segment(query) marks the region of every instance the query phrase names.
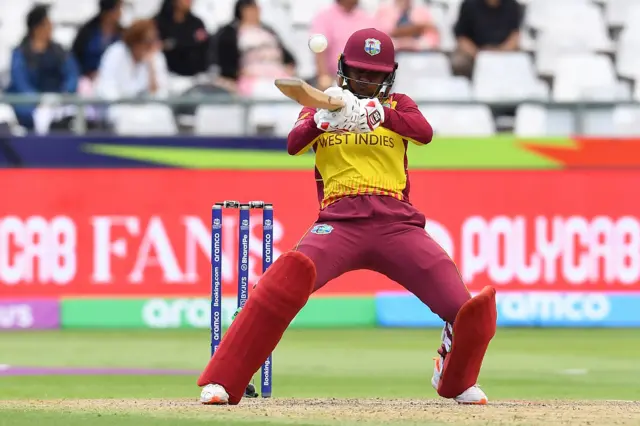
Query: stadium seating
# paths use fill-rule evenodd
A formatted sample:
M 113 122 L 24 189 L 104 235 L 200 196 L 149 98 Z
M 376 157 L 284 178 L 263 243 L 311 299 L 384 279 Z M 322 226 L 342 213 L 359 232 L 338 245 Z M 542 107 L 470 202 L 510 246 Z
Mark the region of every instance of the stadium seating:
M 413 99 L 417 102 L 440 101 L 440 102 L 449 101 L 464 101 L 468 102 L 472 100 L 471 86 L 467 78 L 456 76 L 446 76 L 442 77 L 418 77 L 409 84 L 407 80 L 403 80 L 395 87 L 395 91 L 402 93 L 410 93 Z
M 610 26 L 615 27 L 624 27 L 627 20 L 633 7 L 638 3 L 634 0 L 607 0 L 606 16 L 606 20 Z
M 80 26 L 93 17 L 98 11 L 98 6 L 97 2 L 91 1 L 63 0 L 55 0 L 52 4 L 50 11 L 50 17 L 52 22 L 56 25 L 71 25 Z
M 262 104 L 249 107 L 248 122 L 248 134 L 253 135 L 260 134 L 264 131 L 261 129 L 274 129 L 273 133 L 275 136 L 286 137 L 293 126 L 302 108 L 296 104 L 279 105 L 278 107 Z
M 70 50 L 73 42 L 77 33 L 77 29 L 71 26 L 67 26 L 59 25 L 54 28 L 53 38 L 64 47 L 69 50 Z
M 10 105 L 4 104 L 0 104 L 0 123 L 4 123 L 8 124 L 12 126 L 18 126 L 18 121 L 13 109 Z
M 460 105 L 452 106 L 432 104 L 418 105 L 421 111 L 429 120 L 434 130 L 434 135 L 445 136 L 493 136 L 496 132 L 495 125 L 490 108 L 485 105 Z
M 471 79 L 452 75 L 449 55 L 455 48 L 453 29 L 462 0 L 419 0 L 429 4 L 433 18 L 440 31 L 441 43 L 439 51 L 400 54 L 395 90 L 411 94 L 437 125 L 440 134 L 471 134 L 477 132 L 491 134 L 501 130 L 498 125 L 501 112 L 492 107 L 498 104 L 512 104 L 515 112 L 513 131 L 520 134 L 564 135 L 582 131 L 588 134 L 627 133 L 639 130 L 629 117 L 638 117 L 638 111 L 632 107 L 603 107 L 597 110 L 587 108 L 579 120 L 577 111 L 568 107 L 545 107 L 529 102 L 536 101 L 567 102 L 592 101 L 615 102 L 640 101 L 640 60 L 637 53 L 640 49 L 640 6 L 640 0 L 518 0 L 526 6 L 521 39 L 522 51 L 517 53 L 481 52 Z M 259 0 L 264 22 L 273 27 L 296 58 L 299 77 L 309 80 L 315 76 L 315 60 L 307 45 L 310 24 L 316 13 L 334 0 Z M 26 14 L 35 0 L 0 0 L 0 84 L 6 85 L 11 51 L 24 35 Z M 43 0 L 52 5 L 51 18 L 55 25 L 54 39 L 66 47 L 70 46 L 80 25 L 97 12 L 97 0 Z M 298 108 L 291 102 L 278 103 L 273 117 L 259 105 L 240 114 L 241 107 L 227 108 L 227 117 L 247 117 L 249 134 L 269 123 L 275 126 L 275 133 L 282 133 Z M 204 21 L 211 34 L 232 19 L 235 0 L 193 0 L 193 11 Z M 214 125 L 211 116 L 223 110 L 212 106 L 201 106 L 194 119 L 194 132 L 200 134 L 242 134 L 245 129 L 226 122 Z M 149 18 L 157 13 L 162 0 L 129 0 L 126 4 L 123 20 L 125 24 L 137 18 Z M 283 99 L 270 82 L 257 85 L 253 97 L 263 100 Z M 193 86 L 194 82 L 188 78 L 176 77 L 171 80 L 171 94 L 179 95 Z M 382 0 L 360 0 L 362 7 L 373 13 Z M 135 120 L 118 128 L 136 132 Z M 476 106 L 452 106 L 451 102 L 477 102 Z M 157 130 L 170 131 L 176 121 L 170 119 L 168 128 Z
M 561 136 L 568 136 L 575 133 L 576 125 L 576 118 L 572 112 L 566 108 L 562 109 L 556 108 L 551 109 L 544 106 L 524 103 L 518 106 L 515 118 L 514 133 L 520 137 L 536 137 L 548 135 Z
M 625 136 L 637 136 L 640 132 L 640 106 L 617 106 L 614 110 L 612 118 L 616 136 L 624 137 Z
M 400 79 L 409 80 L 427 76 L 438 77 L 446 77 L 452 75 L 451 65 L 447 57 L 444 53 L 432 52 L 427 53 L 400 53 L 397 58 L 398 68 L 396 78 Z
M 299 29 L 294 29 L 291 37 L 290 46 L 292 53 L 295 57 L 297 62 L 297 71 L 299 76 L 305 80 L 313 78 L 315 76 L 316 72 L 315 58 L 313 52 L 308 47 L 308 29 L 304 28 Z
M 213 1 L 201 0 L 194 0 L 192 7 L 192 12 L 202 19 L 209 33 L 214 33 L 219 27 L 223 15 L 230 12 L 221 10 L 222 6 L 217 7 Z
M 599 54 L 569 54 L 558 58 L 554 72 L 553 100 L 560 102 L 569 102 L 583 100 L 596 91 L 600 93 L 615 89 L 617 82 L 612 61 L 609 57 Z
M 244 125 L 245 121 L 245 109 L 240 105 L 202 105 L 196 108 L 195 118 L 194 133 L 199 136 L 240 136 L 244 134 L 246 126 Z
M 114 105 L 110 107 L 109 115 L 114 127 L 115 131 L 118 135 L 139 136 L 170 136 L 178 132 L 178 130 L 173 113 L 168 106 L 160 104 L 150 104 L 143 105 Z
M 169 79 L 169 90 L 171 94 L 176 95 L 180 95 L 182 94 L 194 86 L 194 80 L 190 77 L 175 75 L 171 75 Z
M 515 101 L 538 99 L 536 100 L 547 100 L 549 95 L 549 89 L 542 81 L 537 78 L 531 58 L 526 53 L 520 52 L 507 53 L 487 52 L 480 52 L 477 57 L 473 77 L 473 91 L 475 99 L 486 102 Z

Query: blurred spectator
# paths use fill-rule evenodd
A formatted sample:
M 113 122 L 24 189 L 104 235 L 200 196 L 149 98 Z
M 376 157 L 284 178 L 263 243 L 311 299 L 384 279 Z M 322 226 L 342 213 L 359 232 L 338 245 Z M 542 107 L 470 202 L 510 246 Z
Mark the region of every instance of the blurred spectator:
M 162 43 L 169 71 L 182 76 L 192 76 L 207 71 L 209 64 L 209 36 L 203 21 L 191 12 L 192 0 L 164 0 L 161 10 L 155 18 Z
M 103 56 L 96 79 L 95 90 L 97 96 L 111 100 L 122 98 L 131 98 L 141 96 L 166 97 L 168 93 L 168 71 L 165 58 L 160 49 L 160 42 L 154 20 L 137 20 L 124 32 L 122 40 L 115 43 L 106 50 Z
M 336 0 L 334 4 L 321 11 L 312 22 L 311 29 L 311 34 L 322 33 L 328 38 L 328 48 L 323 52 L 316 55 L 316 66 L 318 77 L 317 86 L 323 90 L 331 86 L 336 78 L 339 56 L 342 52 L 347 40 L 353 32 L 361 29 L 379 26 L 376 19 L 358 6 L 358 0 Z
M 503 51 L 514 51 L 519 49 L 520 28 L 523 16 L 523 11 L 517 0 L 464 0 L 460 7 L 459 17 L 454 29 L 458 44 L 457 49 L 452 58 L 452 65 L 455 73 L 470 76 L 472 72 L 474 58 L 478 51 L 482 50 Z
M 99 5 L 100 13 L 81 27 L 73 43 L 72 51 L 80 67 L 81 75 L 93 80 L 97 72 L 101 58 L 107 48 L 120 39 L 122 32 L 122 28 L 119 23 L 122 12 L 122 0 L 100 0 Z
M 420 4 L 415 0 L 394 0 L 394 1 L 381 4 L 377 10 L 376 17 L 379 23 L 379 29 L 390 35 L 393 39 L 396 50 L 414 51 L 434 49 L 439 46 L 439 32 L 433 21 L 429 8 L 425 4 Z
M 255 0 L 238 0 L 235 6 L 235 13 L 233 21 L 219 30 L 215 38 L 216 63 L 220 69 L 220 76 L 230 84 L 240 95 L 250 95 L 255 81 L 265 78 L 285 78 L 295 75 L 295 60 L 291 53 L 285 48 L 281 40 L 274 30 L 261 22 L 260 9 Z
M 48 16 L 48 7 L 43 5 L 36 5 L 26 16 L 27 34 L 19 46 L 13 50 L 11 59 L 10 84 L 5 92 L 15 94 L 32 94 L 75 93 L 77 88 L 79 72 L 74 57 L 60 45 L 52 41 L 52 24 Z M 34 114 L 37 108 L 31 105 L 14 106 L 19 123 L 28 129 L 34 129 Z

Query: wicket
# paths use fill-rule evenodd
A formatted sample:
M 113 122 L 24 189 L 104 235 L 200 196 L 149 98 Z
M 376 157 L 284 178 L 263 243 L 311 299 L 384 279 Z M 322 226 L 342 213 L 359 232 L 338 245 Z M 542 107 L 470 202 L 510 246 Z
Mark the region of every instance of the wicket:
M 238 286 L 237 305 L 239 309 L 245 306 L 249 293 L 249 252 L 250 230 L 250 213 L 252 209 L 261 209 L 263 222 L 262 249 L 262 270 L 263 274 L 271 265 L 273 260 L 273 205 L 262 201 L 253 201 L 246 203 L 241 203 L 237 201 L 225 201 L 215 203 L 212 208 L 211 286 L 212 290 L 211 305 L 211 357 L 216 352 L 222 337 L 222 226 L 224 209 L 239 209 L 238 236 Z M 266 399 L 272 396 L 272 354 L 263 363 L 261 370 L 261 396 Z

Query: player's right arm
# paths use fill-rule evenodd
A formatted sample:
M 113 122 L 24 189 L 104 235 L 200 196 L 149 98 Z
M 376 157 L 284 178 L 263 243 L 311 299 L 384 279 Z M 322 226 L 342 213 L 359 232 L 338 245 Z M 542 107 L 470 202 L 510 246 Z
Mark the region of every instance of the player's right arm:
M 323 130 L 318 129 L 314 117 L 316 110 L 313 108 L 305 107 L 301 111 L 293 128 L 289 133 L 287 143 L 287 150 L 290 155 L 299 155 L 304 153 L 312 147 L 316 140 L 323 132 Z

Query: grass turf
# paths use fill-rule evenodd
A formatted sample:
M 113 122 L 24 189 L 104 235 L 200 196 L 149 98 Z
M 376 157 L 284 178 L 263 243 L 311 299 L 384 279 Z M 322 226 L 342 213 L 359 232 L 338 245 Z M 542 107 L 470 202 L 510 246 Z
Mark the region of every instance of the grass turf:
M 396 398 L 435 399 L 436 395 L 429 383 L 432 365 L 431 357 L 439 343 L 439 330 L 289 330 L 274 354 L 274 397 Z M 607 399 L 638 400 L 640 396 L 637 380 L 640 375 L 640 342 L 636 339 L 638 330 L 560 329 L 499 329 L 485 361 L 480 383 L 492 400 L 509 399 Z M 152 331 L 87 331 L 22 332 L 3 333 L 0 364 L 28 366 L 93 366 L 202 369 L 208 358 L 208 330 Z M 123 398 L 196 398 L 199 392 L 193 376 L 112 376 L 0 377 L 0 399 Z M 150 423 L 138 413 L 123 413 L 117 416 L 70 412 L 62 424 L 115 424 L 166 424 L 167 417 L 156 415 Z M 0 424 L 20 425 L 33 423 L 34 412 L 9 409 L 0 412 Z M 264 423 L 256 423 L 256 419 L 228 419 L 219 424 L 239 425 L 276 424 L 267 419 Z M 37 416 L 52 416 L 45 424 L 57 424 L 55 418 L 62 413 L 42 411 Z M 202 417 L 182 418 L 179 424 L 200 424 Z
M 149 415 L 130 413 L 93 413 L 71 412 L 60 413 L 52 411 L 35 411 L 1 410 L 0 426 L 30 426 L 36 424 L 48 425 L 81 426 L 93 425 L 100 426 L 172 426 L 178 424 L 182 426 L 216 425 L 243 426 L 264 426 L 287 425 L 308 426 L 323 425 L 322 421 L 314 421 L 301 423 L 297 421 L 293 422 L 284 422 L 280 419 L 267 420 L 259 419 L 240 420 L 226 417 L 216 419 L 209 416 L 202 416 L 185 417 L 183 412 L 180 416 L 168 414 L 163 417 L 156 415 Z

